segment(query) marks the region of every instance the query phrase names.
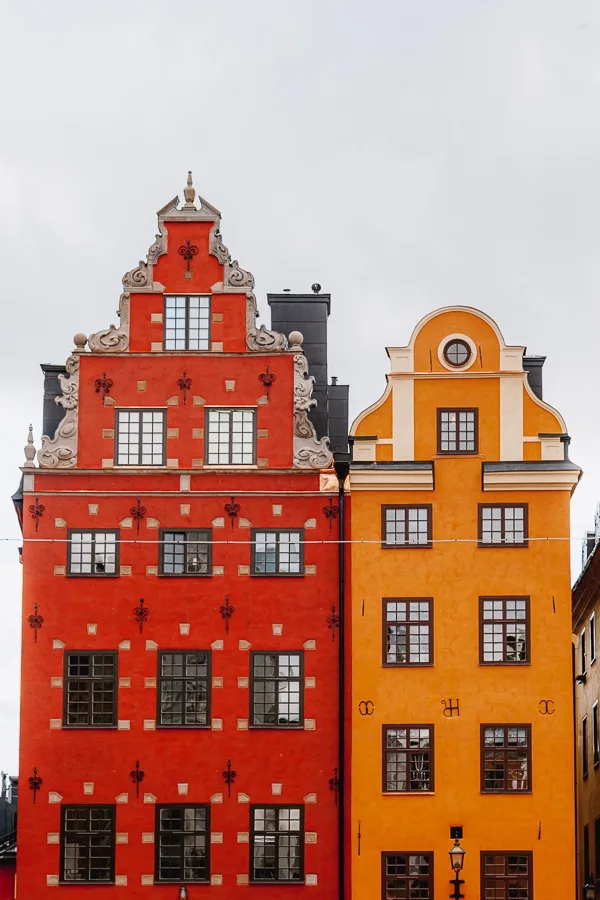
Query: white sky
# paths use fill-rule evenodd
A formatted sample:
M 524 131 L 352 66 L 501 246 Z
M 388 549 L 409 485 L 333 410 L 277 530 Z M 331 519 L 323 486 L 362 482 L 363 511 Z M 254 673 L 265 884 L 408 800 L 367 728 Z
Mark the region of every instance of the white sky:
M 267 291 L 306 290 L 317 280 L 332 294 L 329 373 L 350 382 L 354 414 L 381 394 L 388 365 L 384 345 L 405 344 L 417 319 L 438 305 L 477 305 L 497 319 L 508 343 L 526 344 L 530 353 L 546 354 L 544 397 L 565 415 L 572 438 L 571 455 L 586 471 L 573 501 L 573 533 L 578 539 L 592 523 L 596 501 L 600 499 L 599 420 L 593 398 L 597 390 L 600 187 L 600 5 L 592 0 L 237 0 L 178 4 L 155 0 L 0 0 L 0 270 L 2 274 L 1 391 L 3 429 L 0 504 L 0 538 L 20 535 L 11 503 L 29 420 L 39 443 L 42 400 L 41 362 L 63 362 L 78 330 L 88 334 L 114 321 L 122 274 L 143 258 L 155 232 L 155 211 L 182 188 L 188 167 L 193 169 L 197 190 L 222 211 L 225 242 L 241 265 L 255 273 L 260 310 L 268 322 Z M 0 769 L 17 770 L 20 574 L 16 542 L 0 542 Z

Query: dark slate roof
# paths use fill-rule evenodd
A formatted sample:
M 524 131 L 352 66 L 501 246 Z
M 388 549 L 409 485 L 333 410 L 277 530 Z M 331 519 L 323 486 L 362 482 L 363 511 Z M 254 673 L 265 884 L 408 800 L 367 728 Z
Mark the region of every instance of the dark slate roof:
M 529 472 L 540 471 L 580 471 L 580 467 L 568 459 L 566 460 L 521 461 L 483 462 L 483 468 L 484 472 L 500 472 L 523 471 Z

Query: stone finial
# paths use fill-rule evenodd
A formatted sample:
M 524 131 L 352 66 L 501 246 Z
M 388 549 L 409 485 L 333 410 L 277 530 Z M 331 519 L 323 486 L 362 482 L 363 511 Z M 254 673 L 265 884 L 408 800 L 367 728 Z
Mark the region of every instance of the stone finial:
M 87 336 L 82 333 L 75 334 L 73 339 L 75 346 L 75 352 L 80 353 L 84 352 L 87 341 Z
M 185 200 L 184 208 L 188 208 L 195 209 L 195 205 L 194 201 L 196 196 L 196 192 L 193 186 L 192 172 L 188 170 L 187 185 L 183 192 Z
M 289 349 L 294 352 L 303 352 L 302 345 L 304 338 L 303 334 L 298 331 L 292 331 L 289 335 L 288 339 L 289 341 Z
M 27 442 L 24 448 L 25 458 L 26 460 L 23 468 L 34 468 L 34 460 L 36 451 L 35 451 L 32 426 L 30 423 L 27 438 Z

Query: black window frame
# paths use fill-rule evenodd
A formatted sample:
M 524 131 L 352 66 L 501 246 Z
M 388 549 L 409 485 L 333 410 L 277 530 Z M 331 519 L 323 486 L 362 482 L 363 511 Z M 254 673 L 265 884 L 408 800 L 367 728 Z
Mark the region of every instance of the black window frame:
M 482 503 L 478 504 L 478 547 L 487 549 L 510 548 L 528 548 L 529 544 L 529 516 L 528 503 L 518 503 Z M 506 539 L 506 509 L 523 509 L 523 541 L 511 541 Z M 483 540 L 483 520 L 484 510 L 495 510 L 501 510 L 500 524 L 501 541 Z
M 441 456 L 454 456 L 477 455 L 479 452 L 479 409 L 474 407 L 468 408 L 460 408 L 456 407 L 448 408 L 437 408 L 437 454 Z M 457 445 L 456 449 L 446 449 L 442 447 L 442 422 L 444 414 L 456 414 L 456 421 L 454 431 L 454 441 Z M 461 415 L 473 414 L 473 447 L 466 449 L 460 449 L 460 442 Z
M 587 672 L 587 632 L 585 626 L 580 634 L 580 657 L 581 675 L 585 675 Z
M 259 730 L 302 730 L 304 726 L 304 650 L 252 650 L 250 654 L 250 667 L 249 728 Z M 272 723 L 256 723 L 255 718 L 255 685 L 259 682 L 266 682 L 271 680 L 277 685 L 286 682 L 297 682 L 299 694 L 299 722 L 283 723 L 276 721 Z M 278 666 L 280 657 L 299 656 L 299 676 L 255 676 L 255 660 L 259 657 L 266 657 L 268 656 L 276 656 Z M 279 707 L 280 693 L 277 688 L 274 692 L 275 704 L 275 719 L 279 720 Z
M 434 854 L 433 850 L 425 851 L 403 851 L 397 850 L 395 851 L 381 851 L 381 900 L 396 900 L 396 897 L 407 897 L 412 896 L 406 893 L 406 888 L 410 889 L 409 882 L 419 878 L 420 884 L 416 886 L 419 894 L 411 894 L 425 900 L 434 900 Z M 415 875 L 409 872 L 405 875 L 391 877 L 388 873 L 388 859 L 393 857 L 407 857 L 406 868 L 411 868 L 411 857 L 425 857 L 430 871 L 425 875 L 421 874 Z M 405 884 L 399 884 L 397 888 L 392 884 L 388 884 L 388 879 L 398 880 L 400 877 Z M 391 891 L 402 890 L 402 894 L 391 893 Z M 427 894 L 423 893 L 424 887 L 428 889 Z
M 210 883 L 211 817 L 211 805 L 204 803 L 169 803 L 156 805 L 154 838 L 155 842 L 155 884 L 203 884 Z M 180 832 L 175 832 L 181 835 L 180 860 L 180 874 L 173 878 L 162 878 L 160 874 L 161 868 L 161 833 L 173 834 L 173 831 L 161 832 L 161 811 L 174 809 L 185 811 L 186 809 L 203 810 L 205 814 L 205 831 L 191 831 L 184 829 Z M 198 835 L 205 834 L 206 868 L 206 877 L 200 878 L 185 878 L 184 836 L 189 835 Z
M 507 860 L 512 857 L 515 858 L 527 858 L 528 862 L 528 871 L 526 875 L 528 893 L 527 900 L 533 900 L 533 851 L 481 850 L 480 855 L 481 883 L 481 897 L 485 896 L 486 887 L 496 887 L 500 878 L 506 887 L 510 887 L 510 880 L 513 880 L 513 886 L 519 887 L 518 882 L 515 885 L 515 879 L 524 880 L 518 873 L 499 876 L 488 876 L 485 871 L 486 861 L 485 857 L 503 857 Z M 507 892 L 505 896 L 509 896 Z
M 169 578 L 203 578 L 212 576 L 212 528 L 164 528 L 159 530 L 159 575 Z M 165 557 L 168 544 L 181 544 L 186 548 L 184 556 L 184 564 L 187 565 L 187 548 L 189 544 L 205 544 L 207 551 L 207 569 L 206 573 L 198 572 L 165 572 Z M 180 542 L 169 541 L 167 535 L 183 535 L 185 539 Z M 188 540 L 188 535 L 204 535 L 204 539 Z
M 76 578 L 110 578 L 119 577 L 120 573 L 120 529 L 87 528 L 67 529 L 67 556 L 66 573 L 67 577 Z M 96 571 L 88 572 L 71 572 L 73 556 L 72 550 L 74 534 L 84 535 L 91 534 L 92 538 L 91 544 L 92 548 L 92 568 L 96 565 L 95 555 L 96 537 L 97 534 L 109 535 L 114 535 L 115 572 L 100 572 Z
M 124 407 L 115 410 L 114 435 L 114 465 L 118 467 L 131 468 L 158 468 L 166 466 L 167 422 L 167 411 L 165 408 L 153 407 Z M 162 415 L 162 458 L 161 462 L 142 462 L 143 434 L 143 425 L 142 416 L 149 413 Z M 122 462 L 119 457 L 119 443 L 121 427 L 120 424 L 120 415 L 138 413 L 140 416 L 138 442 L 138 448 L 139 462 Z
M 530 795 L 532 791 L 532 728 L 530 723 L 485 723 L 480 725 L 480 750 L 481 772 L 480 793 L 488 795 Z M 525 755 L 526 763 L 527 784 L 525 788 L 511 788 L 507 786 L 510 782 L 510 755 L 518 752 Z M 504 784 L 503 788 L 491 788 L 486 786 L 486 752 L 496 754 L 498 759 L 502 759 Z M 490 729 L 496 731 L 502 729 L 504 733 L 503 745 L 485 745 L 485 732 Z M 510 745 L 508 741 L 508 733 L 509 729 L 525 730 L 527 743 L 523 745 Z
M 206 352 L 211 350 L 212 330 L 212 294 L 201 293 L 195 294 L 165 294 L 163 308 L 163 350 L 170 352 L 182 352 L 182 350 L 188 351 L 192 353 L 199 352 Z M 206 298 L 208 301 L 208 333 L 207 346 L 200 348 L 190 348 L 190 298 Z M 167 306 L 167 301 L 173 299 L 185 299 L 185 347 L 181 348 L 175 347 L 167 347 L 167 327 L 168 323 Z
M 479 664 L 483 666 L 522 666 L 531 664 L 531 605 L 529 596 L 479 596 Z M 499 660 L 493 660 L 485 659 L 486 645 L 486 626 L 501 626 L 503 645 L 503 658 Z M 509 631 L 512 625 L 516 628 L 517 624 L 524 624 L 525 630 L 525 640 L 524 645 L 525 659 L 508 659 L 509 644 Z M 485 607 L 486 603 L 502 603 L 503 609 L 503 614 L 501 618 L 486 618 Z M 516 617 L 512 618 L 508 616 L 507 603 L 525 603 L 525 618 Z M 515 640 L 515 651 L 517 645 Z
M 304 804 L 284 804 L 266 803 L 264 804 L 251 804 L 250 809 L 250 842 L 249 867 L 251 884 L 304 884 L 305 874 L 304 847 L 305 841 Z M 291 834 L 298 834 L 299 873 L 298 878 L 292 879 L 268 878 L 257 878 L 255 874 L 255 839 L 258 834 L 270 834 L 276 836 L 277 856 L 278 861 L 280 847 L 278 839 Z M 257 830 L 255 826 L 255 812 L 259 810 L 273 810 L 299 810 L 299 818 L 300 826 L 298 831 L 286 830 L 269 831 L 265 830 Z
M 408 549 L 412 550 L 425 549 L 431 549 L 433 545 L 432 540 L 432 504 L 382 504 L 381 509 L 381 545 L 382 549 L 402 550 Z M 404 535 L 405 539 L 404 543 L 388 543 L 387 518 L 387 510 L 404 511 Z M 418 510 L 425 511 L 427 516 L 427 540 L 420 542 L 409 542 L 406 538 L 410 536 L 410 529 L 409 527 L 411 510 Z
M 414 723 L 408 724 L 402 723 L 400 724 L 383 724 L 382 729 L 382 793 L 396 795 L 411 795 L 432 794 L 435 790 L 435 728 L 433 724 L 427 724 Z M 404 790 L 388 787 L 388 755 L 397 753 L 406 755 L 406 786 Z M 410 787 L 414 780 L 409 776 L 412 769 L 412 760 L 418 757 L 427 757 L 429 777 L 427 787 Z M 406 748 L 388 748 L 387 743 L 388 731 L 393 730 L 406 730 Z M 411 735 L 412 730 L 422 731 L 426 729 L 429 733 L 429 747 L 410 747 Z
M 588 738 L 588 717 L 586 714 L 582 720 L 582 742 L 581 746 L 582 752 L 582 778 L 587 780 L 589 772 L 589 761 Z
M 216 406 L 214 407 L 205 407 L 204 418 L 204 462 L 206 466 L 217 467 L 245 467 L 257 465 L 257 432 L 258 408 L 250 406 L 242 406 L 222 407 Z M 253 420 L 252 436 L 253 444 L 252 462 L 246 462 L 240 463 L 231 461 L 233 441 L 233 430 L 231 426 L 231 414 L 235 412 L 252 412 Z M 210 462 L 210 451 L 211 413 L 219 413 L 228 412 L 230 417 L 228 456 L 228 462 L 219 461 L 215 462 Z
M 305 528 L 257 528 L 251 530 L 251 576 L 258 577 L 303 577 L 305 574 Z M 276 571 L 272 572 L 267 572 L 257 571 L 256 567 L 257 553 L 257 535 L 276 535 Z M 280 571 L 280 548 L 281 546 L 280 537 L 283 533 L 288 535 L 295 534 L 299 535 L 299 563 L 300 567 L 298 572 L 290 572 Z
M 471 346 L 464 339 L 458 338 L 452 338 L 446 342 L 443 348 L 443 356 L 445 361 L 452 367 L 460 370 L 467 366 L 472 359 L 473 353 Z M 466 359 L 462 362 L 455 361 L 450 358 L 450 350 L 455 344 L 463 347 L 467 354 Z
M 212 688 L 212 650 L 175 648 L 159 650 L 157 656 L 157 709 L 156 728 L 163 730 L 206 730 L 211 728 Z M 201 680 L 206 681 L 207 693 L 206 723 L 166 723 L 162 722 L 163 712 L 163 700 L 162 693 L 163 685 L 176 681 L 189 682 Z M 189 654 L 205 654 L 207 658 L 207 676 L 168 676 L 162 674 L 162 661 L 166 656 L 180 655 L 184 657 L 182 664 L 184 670 L 187 664 L 185 657 Z M 186 717 L 186 692 L 185 689 L 182 693 L 181 704 L 182 719 Z
M 590 638 L 589 643 L 589 650 L 590 666 L 596 661 L 596 617 L 595 612 L 592 612 L 589 619 L 589 634 Z
M 69 650 L 64 652 L 63 706 L 63 716 L 62 720 L 63 728 L 70 730 L 110 730 L 118 727 L 118 682 L 119 677 L 118 670 L 118 652 L 113 650 Z M 72 682 L 83 681 L 90 684 L 88 707 L 88 719 L 93 713 L 93 685 L 102 682 L 106 683 L 111 682 L 113 690 L 112 717 L 112 722 L 96 724 L 89 721 L 85 724 L 69 722 L 69 688 Z M 69 674 L 69 662 L 72 657 L 90 656 L 89 668 L 91 672 L 93 664 L 93 656 L 113 658 L 114 669 L 112 678 L 91 675 L 87 676 Z
M 385 597 L 383 601 L 382 614 L 382 666 L 388 668 L 396 668 L 432 666 L 434 662 L 434 601 L 432 597 L 405 597 L 391 598 Z M 392 661 L 388 660 L 390 634 L 387 629 L 401 627 L 403 624 L 406 629 L 406 659 L 402 661 Z M 412 645 L 411 638 L 412 633 L 416 632 L 419 638 L 422 636 L 419 630 L 424 627 L 428 628 L 427 642 L 428 654 L 428 661 L 417 659 L 413 661 L 411 654 Z M 388 608 L 391 603 L 397 604 L 402 603 L 406 604 L 406 619 L 393 622 L 388 620 Z M 410 604 L 428 604 L 428 619 L 410 619 Z M 419 647 L 426 646 L 419 640 Z
M 60 838 L 59 883 L 67 885 L 83 885 L 87 884 L 94 885 L 109 885 L 115 883 L 115 858 L 116 836 L 116 804 L 65 804 L 61 805 Z M 112 840 L 110 845 L 109 864 L 109 877 L 105 879 L 78 879 L 66 877 L 65 853 L 67 844 L 67 836 L 66 823 L 69 810 L 86 810 L 90 811 L 95 809 L 110 811 L 111 831 Z M 86 832 L 76 832 L 80 835 L 87 835 L 91 840 L 92 832 L 91 828 Z M 91 841 L 87 843 L 87 860 L 89 865 Z
M 592 706 L 592 756 L 594 769 L 598 768 L 600 764 L 600 734 L 599 730 L 600 726 L 599 719 L 599 703 L 597 699 Z

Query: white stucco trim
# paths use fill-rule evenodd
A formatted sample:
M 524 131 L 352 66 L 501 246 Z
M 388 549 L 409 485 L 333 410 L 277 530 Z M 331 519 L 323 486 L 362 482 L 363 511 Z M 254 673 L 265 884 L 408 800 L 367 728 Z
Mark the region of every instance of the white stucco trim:
M 580 470 L 554 471 L 541 471 L 537 472 L 529 470 L 528 471 L 494 472 L 484 472 L 483 479 L 483 492 L 494 491 L 530 491 L 567 490 L 572 492 L 576 487 L 580 474 Z
M 365 471 L 351 469 L 349 477 L 350 487 L 352 491 L 423 491 L 433 491 L 434 487 L 433 470 L 423 471 L 398 471 L 375 468 Z
M 560 413 L 554 408 L 542 400 L 540 400 L 530 387 L 527 376 L 524 381 L 525 390 L 532 400 L 539 406 L 553 414 L 557 418 L 563 434 L 568 434 L 567 427 L 564 419 Z
M 477 359 L 478 351 L 474 341 L 467 335 L 459 333 L 454 333 L 448 335 L 443 338 L 438 347 L 438 359 L 442 366 L 449 371 L 456 372 L 463 372 L 471 368 Z M 444 354 L 445 347 L 452 341 L 461 341 L 465 343 L 469 346 L 471 353 L 466 363 L 460 366 L 452 365 L 446 361 Z
M 402 378 L 400 379 L 392 379 L 393 429 L 393 459 L 397 461 L 414 461 L 414 378 Z
M 523 459 L 523 400 L 522 379 L 513 377 L 500 377 L 500 461 L 519 461 Z

